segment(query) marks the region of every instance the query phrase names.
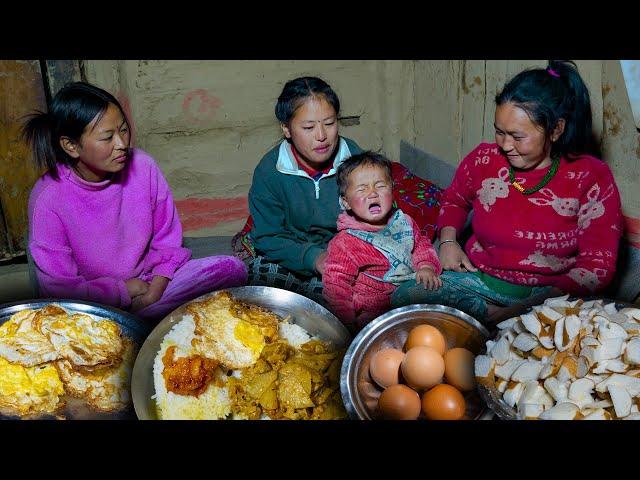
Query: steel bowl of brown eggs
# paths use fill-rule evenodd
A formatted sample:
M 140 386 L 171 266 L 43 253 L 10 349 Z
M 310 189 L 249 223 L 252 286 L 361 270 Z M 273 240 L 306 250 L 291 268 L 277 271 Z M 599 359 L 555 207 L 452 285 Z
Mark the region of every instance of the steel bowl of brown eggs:
M 346 410 L 352 419 L 369 420 L 455 420 L 484 418 L 488 411 L 477 390 L 474 375 L 474 360 L 476 355 L 481 353 L 489 336 L 488 330 L 472 317 L 457 309 L 441 305 L 419 304 L 394 309 L 375 319 L 364 327 L 355 338 L 346 352 L 342 365 L 340 387 Z

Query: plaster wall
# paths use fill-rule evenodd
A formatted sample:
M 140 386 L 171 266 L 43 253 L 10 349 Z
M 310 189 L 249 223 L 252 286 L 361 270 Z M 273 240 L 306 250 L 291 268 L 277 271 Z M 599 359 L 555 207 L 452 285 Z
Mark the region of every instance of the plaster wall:
M 300 75 L 315 75 L 325 79 L 336 90 L 342 103 L 341 134 L 355 140 L 363 148 L 378 150 L 441 185 L 448 185 L 459 162 L 480 140 L 493 141 L 494 96 L 508 79 L 525 68 L 546 65 L 544 60 L 333 61 L 145 61 L 86 61 L 82 64 L 85 77 L 115 93 L 132 117 L 136 144 L 154 155 L 171 185 L 187 236 L 231 235 L 241 229 L 247 214 L 246 196 L 251 183 L 253 169 L 264 153 L 281 139 L 281 132 L 273 112 L 277 97 L 286 81 Z M 586 60 L 576 62 L 591 94 L 594 131 L 602 146 L 604 158 L 613 170 L 621 190 L 628 227 L 640 216 L 640 197 L 634 194 L 632 185 L 638 185 L 639 140 L 619 63 L 615 61 Z

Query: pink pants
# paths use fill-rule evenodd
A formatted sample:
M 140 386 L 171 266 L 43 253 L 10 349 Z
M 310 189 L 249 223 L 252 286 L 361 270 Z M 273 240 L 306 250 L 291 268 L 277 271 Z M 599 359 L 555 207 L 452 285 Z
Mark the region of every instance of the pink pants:
M 144 308 L 134 314 L 145 320 L 158 322 L 178 307 L 187 302 L 207 293 L 222 289 L 247 285 L 247 267 L 241 260 L 233 256 L 220 255 L 191 260 L 175 272 L 174 277 L 169 283 L 163 295 L 159 301 Z M 151 281 L 153 275 L 147 274 L 141 278 L 145 281 Z

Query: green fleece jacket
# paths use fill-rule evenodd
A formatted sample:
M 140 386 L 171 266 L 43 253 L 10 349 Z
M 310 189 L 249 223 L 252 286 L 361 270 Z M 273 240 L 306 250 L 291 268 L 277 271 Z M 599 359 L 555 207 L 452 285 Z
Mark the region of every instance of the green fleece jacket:
M 259 163 L 254 171 L 253 182 L 248 196 L 250 212 L 254 223 L 251 235 L 257 253 L 295 273 L 305 276 L 317 275 L 314 264 L 319 254 L 326 250 L 328 242 L 337 232 L 337 218 L 340 210 L 338 201 L 339 197 L 335 173 L 338 166 L 352 155 L 362 151 L 356 143 L 341 136 L 338 149 L 332 169 L 315 182 L 305 171 L 299 168 L 292 154 L 290 144 L 285 140 L 268 152 Z

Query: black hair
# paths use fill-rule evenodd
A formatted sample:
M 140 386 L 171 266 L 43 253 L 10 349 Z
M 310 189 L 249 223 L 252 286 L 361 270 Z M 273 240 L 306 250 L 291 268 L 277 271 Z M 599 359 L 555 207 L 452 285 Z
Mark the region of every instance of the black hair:
M 53 178 L 58 178 L 57 164 L 75 165 L 76 161 L 63 150 L 60 144 L 60 138 L 65 136 L 78 143 L 86 126 L 97 116 L 99 121 L 111 103 L 118 107 L 128 126 L 129 122 L 122 107 L 116 98 L 105 90 L 85 82 L 75 82 L 66 85 L 54 96 L 48 113 L 37 111 L 29 116 L 22 129 L 22 136 L 32 149 L 33 160 L 39 168 L 47 168 Z
M 573 156 L 585 153 L 598 154 L 592 130 L 592 113 L 589 92 L 573 61 L 550 60 L 547 67 L 530 69 L 521 72 L 511 79 L 495 97 L 496 105 L 511 103 L 525 111 L 533 123 L 543 128 L 547 136 L 551 135 L 559 119 L 565 119 L 564 131 L 557 141 L 552 143 L 551 156 L 563 155 Z
M 344 196 L 348 187 L 348 180 L 351 173 L 357 168 L 363 166 L 375 166 L 383 169 L 386 173 L 389 179 L 392 180 L 392 166 L 391 161 L 382 155 L 371 151 L 366 151 L 352 156 L 345 160 L 337 169 L 336 178 L 340 195 Z
M 322 96 L 329 104 L 333 106 L 337 116 L 340 110 L 340 103 L 338 97 L 332 88 L 326 82 L 319 78 L 315 77 L 299 77 L 286 83 L 279 97 L 275 107 L 275 113 L 276 117 L 281 123 L 286 125 L 289 123 L 295 112 L 308 98 L 313 97 Z

